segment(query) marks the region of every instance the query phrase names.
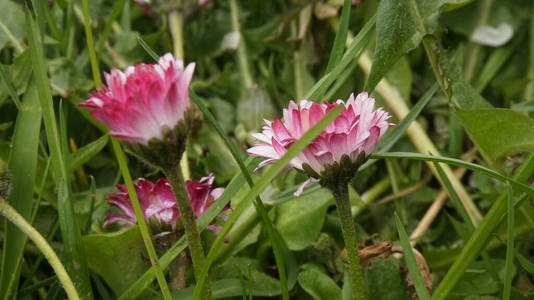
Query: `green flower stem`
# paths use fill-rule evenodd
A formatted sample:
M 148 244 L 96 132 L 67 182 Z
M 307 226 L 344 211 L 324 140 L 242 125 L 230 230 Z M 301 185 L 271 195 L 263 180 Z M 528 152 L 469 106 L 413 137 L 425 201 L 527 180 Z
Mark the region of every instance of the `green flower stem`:
M 150 260 L 156 271 L 157 280 L 165 300 L 169 300 L 172 299 L 168 285 L 161 267 L 159 264 L 158 258 L 152 240 L 151 234 L 143 214 L 132 180 L 126 161 L 126 157 L 118 141 L 112 137 L 111 141 L 117 160 L 119 164 L 119 168 L 122 174 L 134 211 L 145 246 L 149 256 Z
M 185 185 L 182 173 L 179 167 L 170 167 L 163 170 L 172 187 L 180 212 L 180 219 L 183 225 L 188 243 L 193 264 L 195 279 L 198 280 L 205 262 L 205 256 L 199 231 L 196 222 L 195 216 L 192 209 L 191 204 Z M 206 282 L 203 299 L 211 299 L 211 290 L 209 287 L 209 282 Z
M 360 300 L 365 299 L 362 283 L 363 279 L 361 271 L 359 258 L 357 254 L 356 241 L 356 232 L 352 216 L 348 190 L 348 183 L 340 183 L 328 188 L 333 192 L 341 222 L 341 225 L 349 262 L 349 268 L 352 280 L 352 289 L 353 299 Z
M 31 239 L 40 250 L 51 266 L 54 270 L 66 293 L 69 299 L 80 299 L 75 287 L 65 268 L 62 264 L 59 258 L 43 236 L 33 227 L 12 207 L 9 204 L 4 198 L 0 197 L 0 213 L 15 225 Z

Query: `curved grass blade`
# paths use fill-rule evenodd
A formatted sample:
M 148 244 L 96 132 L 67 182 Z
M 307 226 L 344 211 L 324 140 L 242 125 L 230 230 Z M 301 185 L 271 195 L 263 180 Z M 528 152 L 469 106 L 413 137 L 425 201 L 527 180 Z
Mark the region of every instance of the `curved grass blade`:
M 238 206 L 235 209 L 227 221 L 214 242 L 207 256 L 205 264 L 203 268 L 202 273 L 195 289 L 193 299 L 198 299 L 201 292 L 210 267 L 214 260 L 216 253 L 220 248 L 226 235 L 239 216 L 247 206 L 248 202 L 253 200 L 259 193 L 265 189 L 278 173 L 282 171 L 293 158 L 297 155 L 323 131 L 341 112 L 343 106 L 338 106 L 332 110 L 316 124 L 312 127 L 297 141 L 290 147 L 284 156 L 283 156 L 263 174 L 253 187 L 245 196 Z
M 405 261 L 407 266 L 417 293 L 418 298 L 422 300 L 430 300 L 430 295 L 425 285 L 423 277 L 421 273 L 410 243 L 408 236 L 404 227 L 399 217 L 395 211 L 395 221 L 398 232 L 399 237 L 402 247 L 404 251 L 404 255 Z
M 291 254 L 285 242 L 278 231 L 274 227 L 261 198 L 257 196 L 254 203 L 257 211 L 267 231 L 273 247 L 276 262 L 280 279 L 281 288 L 283 299 L 289 299 L 288 289 L 292 287 L 296 283 L 297 267 L 294 262 L 290 270 L 292 270 L 291 279 L 288 283 L 285 267 L 285 263 L 288 261 L 294 261 L 291 256 Z M 242 159 L 243 154 L 228 137 L 218 122 L 195 92 L 190 89 L 190 97 L 200 109 L 206 118 L 208 122 L 216 131 L 223 140 L 230 151 L 234 159 L 238 165 L 250 188 L 254 186 L 253 180 Z
M 507 192 L 507 240 L 506 257 L 504 278 L 503 282 L 504 286 L 502 299 L 510 299 L 511 294 L 513 274 L 514 260 L 514 242 L 515 238 L 514 233 L 515 213 L 515 209 L 513 201 L 513 193 L 512 188 L 508 185 Z
M 58 203 L 58 211 L 61 231 L 63 239 L 65 264 L 82 298 L 92 299 L 92 291 L 87 264 L 85 258 L 81 241 L 81 235 L 71 200 L 69 178 L 57 126 L 52 96 L 48 82 L 48 78 L 43 53 L 42 44 L 40 41 L 38 28 L 30 12 L 26 10 L 26 19 L 27 33 L 32 60 L 34 75 L 36 82 L 44 120 L 48 143 L 52 159 L 52 170 L 56 170 L 54 179 L 59 192 Z
M 480 165 L 463 161 L 459 159 L 428 155 L 416 153 L 402 152 L 390 152 L 392 153 L 376 154 L 371 155 L 372 158 L 381 158 L 385 159 L 392 158 L 400 158 L 445 163 L 451 165 L 462 167 L 469 169 L 473 171 L 478 171 L 484 173 L 489 176 L 499 180 L 505 183 L 509 182 L 518 190 L 534 195 L 534 188 L 533 188 L 507 176 L 501 174 L 493 170 Z
M 241 173 L 237 173 L 226 187 L 222 195 L 217 200 L 198 220 L 199 231 L 201 231 L 217 217 L 223 209 L 239 191 L 245 183 L 245 179 Z M 119 297 L 119 300 L 133 299 L 139 296 L 150 284 L 155 278 L 155 268 L 151 267 L 148 271 L 143 274 L 134 284 Z M 160 258 L 159 263 L 162 268 L 166 268 L 187 246 L 187 242 L 184 236 L 179 240 Z M 249 173 L 257 164 L 259 159 L 255 158 L 249 158 L 246 162 L 246 166 Z
M 7 200 L 20 215 L 29 221 L 32 214 L 33 190 L 27 187 L 33 187 L 36 177 L 39 137 L 42 117 L 40 104 L 35 84 L 31 82 L 24 96 L 24 100 L 16 120 L 8 168 L 11 176 L 11 192 Z M 24 246 L 28 237 L 14 225 L 6 220 L 3 245 L 0 282 L 0 299 L 5 299 L 14 294 L 15 283 L 20 271 L 20 262 L 22 258 Z

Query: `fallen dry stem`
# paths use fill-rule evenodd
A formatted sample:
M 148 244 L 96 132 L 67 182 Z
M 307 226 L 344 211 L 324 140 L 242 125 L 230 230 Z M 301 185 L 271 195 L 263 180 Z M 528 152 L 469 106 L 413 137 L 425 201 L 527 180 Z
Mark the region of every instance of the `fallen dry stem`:
M 381 95 L 391 112 L 400 120 L 404 119 L 409 114 L 409 109 L 405 101 L 396 88 L 389 83 L 384 77 L 376 87 L 376 91 Z M 478 226 L 482 218 L 482 215 L 461 183 L 453 173 L 450 167 L 445 164 L 441 164 L 442 168 L 459 197 L 474 225 Z M 441 154 L 418 122 L 415 119 L 406 130 L 407 135 L 420 153 L 440 156 Z M 372 61 L 368 53 L 364 52 L 359 58 L 358 63 L 362 70 L 368 75 L 371 69 Z M 437 179 L 441 182 L 440 177 L 432 162 L 427 162 L 427 165 Z
M 417 243 L 418 239 L 422 237 L 426 232 L 441 210 L 445 203 L 448 197 L 448 194 L 446 190 L 442 189 L 429 208 L 414 230 L 410 236 L 410 239 L 413 247 Z M 470 162 L 475 158 L 477 149 L 473 148 L 464 155 L 462 157 L 463 160 Z M 455 177 L 459 180 L 465 175 L 467 169 L 463 168 L 457 168 L 454 172 Z

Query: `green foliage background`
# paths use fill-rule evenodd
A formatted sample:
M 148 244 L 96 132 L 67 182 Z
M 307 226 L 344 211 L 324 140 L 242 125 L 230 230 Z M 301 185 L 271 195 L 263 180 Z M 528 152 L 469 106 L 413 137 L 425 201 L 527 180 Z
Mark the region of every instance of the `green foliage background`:
M 298 199 L 291 195 L 306 177 L 295 171 L 277 173 L 275 168 L 252 172 L 258 159 L 245 159 L 244 150 L 254 142 L 249 133 L 260 131 L 264 119 L 278 118 L 289 100 L 333 101 L 367 89 L 394 117 L 396 125 L 380 143 L 375 157 L 366 164 L 350 184 L 352 208 L 360 240 L 392 241 L 398 255 L 374 259 L 364 267 L 366 291 L 370 299 L 409 299 L 416 294 L 422 299 L 529 299 L 534 297 L 533 229 L 534 137 L 534 3 L 528 0 L 399 0 L 329 1 L 285 0 L 211 1 L 203 6 L 194 1 L 182 1 L 183 30 L 173 37 L 169 20 L 173 1 L 153 1 L 150 13 L 131 0 L 90 0 L 86 8 L 80 0 L 32 1 L 1 0 L 0 9 L 0 161 L 10 175 L 11 192 L 6 200 L 46 238 L 63 260 L 82 298 L 110 299 L 157 298 L 161 296 L 154 269 L 149 266 L 138 226 L 124 231 L 117 227 L 103 228 L 103 217 L 112 210 L 105 198 L 124 180 L 105 128 L 76 105 L 88 97 L 100 72 L 154 60 L 153 56 L 176 51 L 176 42 L 182 40 L 185 61 L 196 61 L 192 99 L 204 113 L 204 122 L 190 138 L 187 156 L 193 180 L 214 172 L 217 186 L 227 187 L 225 193 L 198 224 L 203 229 L 228 202 L 234 210 L 233 223 L 228 225 L 227 243 L 213 243 L 217 236 L 207 230 L 203 234 L 206 249 L 213 251 L 210 273 L 214 298 L 279 297 L 282 293 L 296 299 L 351 299 L 344 273 L 343 243 L 332 195 L 315 184 Z M 64 299 L 65 293 L 41 252 L 13 225 L 3 218 L 0 224 L 0 299 Z M 427 262 L 433 288 L 427 296 L 407 238 L 417 230 L 417 249 Z M 133 178 L 157 179 L 163 174 L 130 157 L 127 166 Z M 164 269 L 187 247 L 183 238 L 159 258 Z M 172 293 L 175 299 L 191 299 L 194 286 Z M 422 218 L 450 197 L 435 213 L 432 222 Z M 86 39 L 86 28 L 90 28 L 95 40 Z M 486 33 L 474 34 L 486 25 Z M 90 64 L 94 52 L 97 64 Z M 185 277 L 193 284 L 191 272 Z

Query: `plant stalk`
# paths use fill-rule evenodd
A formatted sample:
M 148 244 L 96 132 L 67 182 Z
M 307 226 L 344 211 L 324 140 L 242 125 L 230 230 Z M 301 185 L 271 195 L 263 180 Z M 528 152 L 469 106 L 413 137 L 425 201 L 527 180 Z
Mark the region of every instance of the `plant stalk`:
M 115 138 L 111 138 L 112 145 L 126 186 L 127 188 L 130 199 L 139 227 L 140 232 L 152 265 L 154 266 L 157 280 L 165 300 L 170 300 L 172 297 L 162 269 L 159 263 L 155 248 L 152 241 L 152 237 L 137 196 L 129 170 L 127 164 L 125 155 L 119 143 Z
M 4 198 L 0 197 L 0 213 L 15 225 L 31 239 L 40 250 L 51 266 L 53 268 L 69 299 L 80 299 L 75 287 L 65 268 L 59 258 L 43 236 L 33 227 L 12 207 L 7 202 Z
M 341 223 L 342 231 L 346 249 L 347 249 L 349 264 L 349 269 L 351 276 L 352 284 L 352 291 L 353 299 L 360 300 L 365 300 L 362 282 L 363 282 L 359 258 L 357 254 L 356 241 L 356 232 L 352 216 L 348 190 L 348 183 L 339 183 L 328 188 L 333 192 Z
M 189 197 L 184 181 L 181 169 L 178 167 L 164 169 L 164 172 L 168 180 L 172 187 L 180 213 L 180 219 L 183 225 L 188 243 L 193 264 L 195 279 L 198 281 L 201 275 L 201 271 L 205 262 L 205 256 L 199 231 L 196 223 L 196 219 L 192 209 Z M 209 286 L 209 282 L 207 280 L 203 294 L 203 299 L 211 299 L 211 290 Z
M 184 56 L 183 31 L 183 17 L 182 13 L 178 10 L 172 10 L 168 16 L 169 28 L 171 32 L 171 36 L 173 41 L 173 50 L 175 58 L 184 60 Z M 182 170 L 183 177 L 187 180 L 191 179 L 190 174 L 187 151 L 188 148 L 186 144 L 186 149 L 182 158 L 180 162 L 180 166 Z
M 173 42 L 174 50 L 174 56 L 179 59 L 184 59 L 183 35 L 183 17 L 180 11 L 174 10 L 169 13 L 168 18 L 169 26 Z

